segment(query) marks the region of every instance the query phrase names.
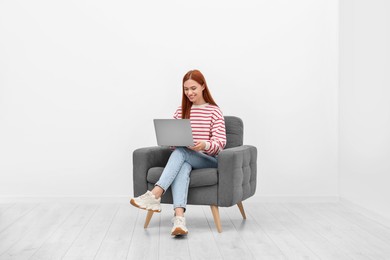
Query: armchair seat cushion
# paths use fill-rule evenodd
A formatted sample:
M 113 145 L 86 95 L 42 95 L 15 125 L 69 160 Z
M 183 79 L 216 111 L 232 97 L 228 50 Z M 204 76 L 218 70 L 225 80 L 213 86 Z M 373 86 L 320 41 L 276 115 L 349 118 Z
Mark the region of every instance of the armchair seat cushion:
M 191 171 L 189 187 L 190 188 L 208 186 L 216 185 L 218 182 L 217 168 L 205 168 L 203 169 L 194 169 Z M 164 167 L 153 167 L 148 170 L 147 177 L 147 181 L 152 184 L 155 184 L 159 179 L 164 169 Z

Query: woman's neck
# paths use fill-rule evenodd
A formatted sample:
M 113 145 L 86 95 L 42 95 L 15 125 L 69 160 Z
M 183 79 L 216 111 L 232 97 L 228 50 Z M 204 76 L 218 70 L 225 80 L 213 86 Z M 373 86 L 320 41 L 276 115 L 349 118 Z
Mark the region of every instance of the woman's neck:
M 198 105 L 196 106 L 202 105 L 208 103 L 203 99 L 196 102 L 193 102 L 193 105 Z
M 193 107 L 202 107 L 207 105 L 210 103 L 204 102 L 206 103 L 198 104 L 193 103 L 192 106 Z

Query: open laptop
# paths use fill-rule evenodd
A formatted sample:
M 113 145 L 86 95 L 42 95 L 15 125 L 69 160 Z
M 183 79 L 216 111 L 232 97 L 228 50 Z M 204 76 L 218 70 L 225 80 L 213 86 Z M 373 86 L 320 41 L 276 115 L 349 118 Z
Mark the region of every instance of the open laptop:
M 191 126 L 190 119 L 154 119 L 155 133 L 156 131 L 157 144 L 160 146 L 178 146 L 176 147 L 185 146 L 193 146 L 194 144 Z

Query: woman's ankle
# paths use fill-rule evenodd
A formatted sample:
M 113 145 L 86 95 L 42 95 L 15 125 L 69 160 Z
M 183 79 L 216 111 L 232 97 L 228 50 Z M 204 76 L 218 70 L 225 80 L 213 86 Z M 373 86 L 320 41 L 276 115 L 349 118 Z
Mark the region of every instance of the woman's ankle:
M 184 217 L 184 212 L 185 212 L 184 208 L 178 207 L 179 208 L 175 208 L 175 212 L 174 216 L 177 217 Z
M 161 197 L 164 191 L 161 187 L 157 186 L 155 186 L 151 191 L 151 192 L 155 197 L 157 199 Z

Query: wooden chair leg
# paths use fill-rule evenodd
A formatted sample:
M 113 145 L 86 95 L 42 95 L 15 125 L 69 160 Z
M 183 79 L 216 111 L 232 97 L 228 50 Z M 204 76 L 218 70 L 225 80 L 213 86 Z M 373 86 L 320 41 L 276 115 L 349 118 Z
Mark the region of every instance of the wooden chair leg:
M 222 229 L 220 219 L 219 211 L 218 206 L 214 205 L 210 205 L 214 220 L 216 227 L 218 232 L 221 233 L 222 231 Z
M 147 214 L 144 226 L 145 230 L 147 228 L 149 224 L 154 212 L 152 211 L 147 211 Z
M 239 202 L 237 205 L 240 211 L 243 218 L 244 219 L 246 219 L 246 215 L 244 210 L 242 202 Z

